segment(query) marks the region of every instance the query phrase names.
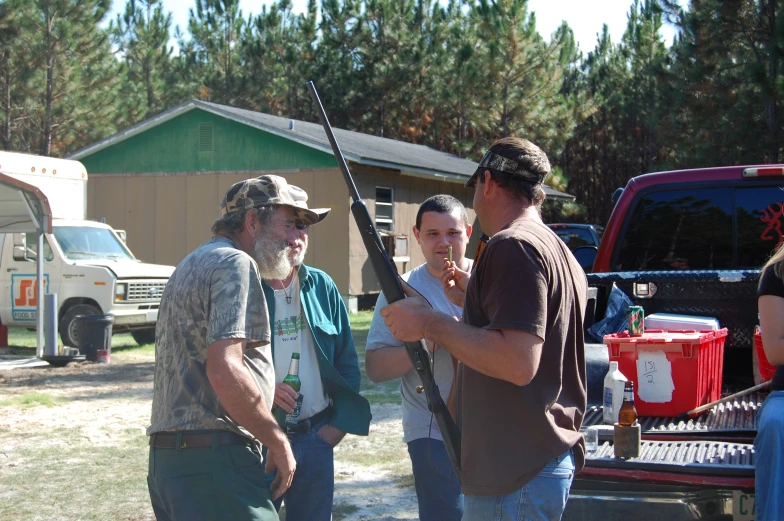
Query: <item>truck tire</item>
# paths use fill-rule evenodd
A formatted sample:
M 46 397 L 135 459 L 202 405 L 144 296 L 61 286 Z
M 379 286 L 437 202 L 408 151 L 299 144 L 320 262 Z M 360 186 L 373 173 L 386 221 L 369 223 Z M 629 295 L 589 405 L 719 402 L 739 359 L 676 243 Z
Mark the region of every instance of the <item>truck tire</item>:
M 150 344 L 155 342 L 155 328 L 148 329 L 144 329 L 134 330 L 130 332 L 134 340 L 140 345 Z
M 78 333 L 76 325 L 76 321 L 77 317 L 85 315 L 101 315 L 100 309 L 93 305 L 87 304 L 78 304 L 68 309 L 59 324 L 59 332 L 63 345 L 70 347 L 78 347 Z

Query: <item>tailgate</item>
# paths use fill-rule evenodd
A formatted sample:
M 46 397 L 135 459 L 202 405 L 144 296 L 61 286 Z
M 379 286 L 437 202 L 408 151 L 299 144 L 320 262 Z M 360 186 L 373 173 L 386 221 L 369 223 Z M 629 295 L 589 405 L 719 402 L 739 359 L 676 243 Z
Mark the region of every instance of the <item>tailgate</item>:
M 624 460 L 614 456 L 612 443 L 608 441 L 600 444 L 598 450 L 587 457 L 585 466 L 580 474 L 580 478 L 586 478 L 640 481 L 655 483 L 682 484 L 749 489 L 754 489 L 754 473 L 755 457 L 753 445 L 719 441 L 682 441 L 642 441 L 640 457 Z
M 602 406 L 594 406 L 587 409 L 583 427 L 594 426 L 599 429 L 600 446 L 596 452 L 587 455 L 585 467 L 579 476 L 584 479 L 625 480 L 659 483 L 754 489 L 755 456 L 753 442 L 756 432 L 757 413 L 767 393 L 754 393 L 730 402 L 719 404 L 696 418 L 675 423 L 672 418 L 640 418 L 643 439 L 639 457 L 626 460 L 614 457 L 612 441 L 612 426 L 602 424 Z

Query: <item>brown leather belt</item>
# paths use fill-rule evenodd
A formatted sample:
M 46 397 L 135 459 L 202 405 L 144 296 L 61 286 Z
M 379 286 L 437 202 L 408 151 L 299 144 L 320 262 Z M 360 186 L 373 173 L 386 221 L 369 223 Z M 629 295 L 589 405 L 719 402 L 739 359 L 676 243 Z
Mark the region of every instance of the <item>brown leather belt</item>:
M 163 432 L 155 433 L 150 436 L 150 445 L 156 448 L 174 449 L 201 448 L 211 448 L 214 446 L 237 445 L 251 445 L 255 442 L 250 438 L 228 431 L 216 431 L 207 433 L 169 432 Z M 181 438 L 178 446 L 178 438 L 181 434 Z

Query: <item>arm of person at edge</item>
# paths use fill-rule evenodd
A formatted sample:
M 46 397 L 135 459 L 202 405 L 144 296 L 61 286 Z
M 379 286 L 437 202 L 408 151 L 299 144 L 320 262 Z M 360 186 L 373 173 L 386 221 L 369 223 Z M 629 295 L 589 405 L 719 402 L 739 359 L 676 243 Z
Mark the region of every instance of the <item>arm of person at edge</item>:
M 449 300 L 457 306 L 464 307 L 465 299 L 470 273 L 459 269 L 454 262 L 445 260 L 442 269 L 440 279 L 444 292 Z
M 233 338 L 216 341 L 208 346 L 207 359 L 207 376 L 222 405 L 233 419 L 245 428 L 267 448 L 268 454 L 265 472 L 269 473 L 278 470 L 270 488 L 273 500 L 279 498 L 290 487 L 296 467 L 296 463 L 287 437 L 279 427 L 253 378 L 244 365 L 243 354 L 247 343 L 246 339 Z
M 504 380 L 520 386 L 529 384 L 537 372 L 541 356 L 543 340 L 537 336 L 523 331 L 508 329 L 481 329 L 455 321 L 454 317 L 435 311 L 420 296 L 412 296 L 387 306 L 381 310 L 381 316 L 385 317 L 385 323 L 396 338 L 401 341 L 416 341 L 425 337 L 432 339 L 456 358 L 473 369 L 491 377 Z
M 392 380 L 403 376 L 413 369 L 411 361 L 403 345 L 390 345 L 365 351 L 365 368 L 368 379 L 375 383 L 380 383 Z M 411 295 L 417 294 L 406 281 L 401 278 L 400 281 L 406 294 Z M 381 309 L 387 304 L 382 292 L 377 299 L 376 308 Z M 438 347 L 430 340 L 425 340 L 429 352 L 434 352 Z M 383 317 L 374 315 L 373 320 L 383 320 Z
M 758 306 L 763 347 L 766 356 L 771 365 L 777 366 L 784 365 L 784 298 L 773 295 L 763 295 L 758 298 Z

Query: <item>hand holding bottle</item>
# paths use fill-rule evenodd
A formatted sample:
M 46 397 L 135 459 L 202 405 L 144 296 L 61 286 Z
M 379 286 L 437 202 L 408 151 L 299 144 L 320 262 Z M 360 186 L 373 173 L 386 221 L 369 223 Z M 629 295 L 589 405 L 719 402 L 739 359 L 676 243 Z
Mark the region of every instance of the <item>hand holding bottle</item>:
M 274 401 L 274 405 L 279 407 L 289 414 L 294 411 L 299 393 L 287 384 L 285 383 L 280 383 L 276 385 Z

